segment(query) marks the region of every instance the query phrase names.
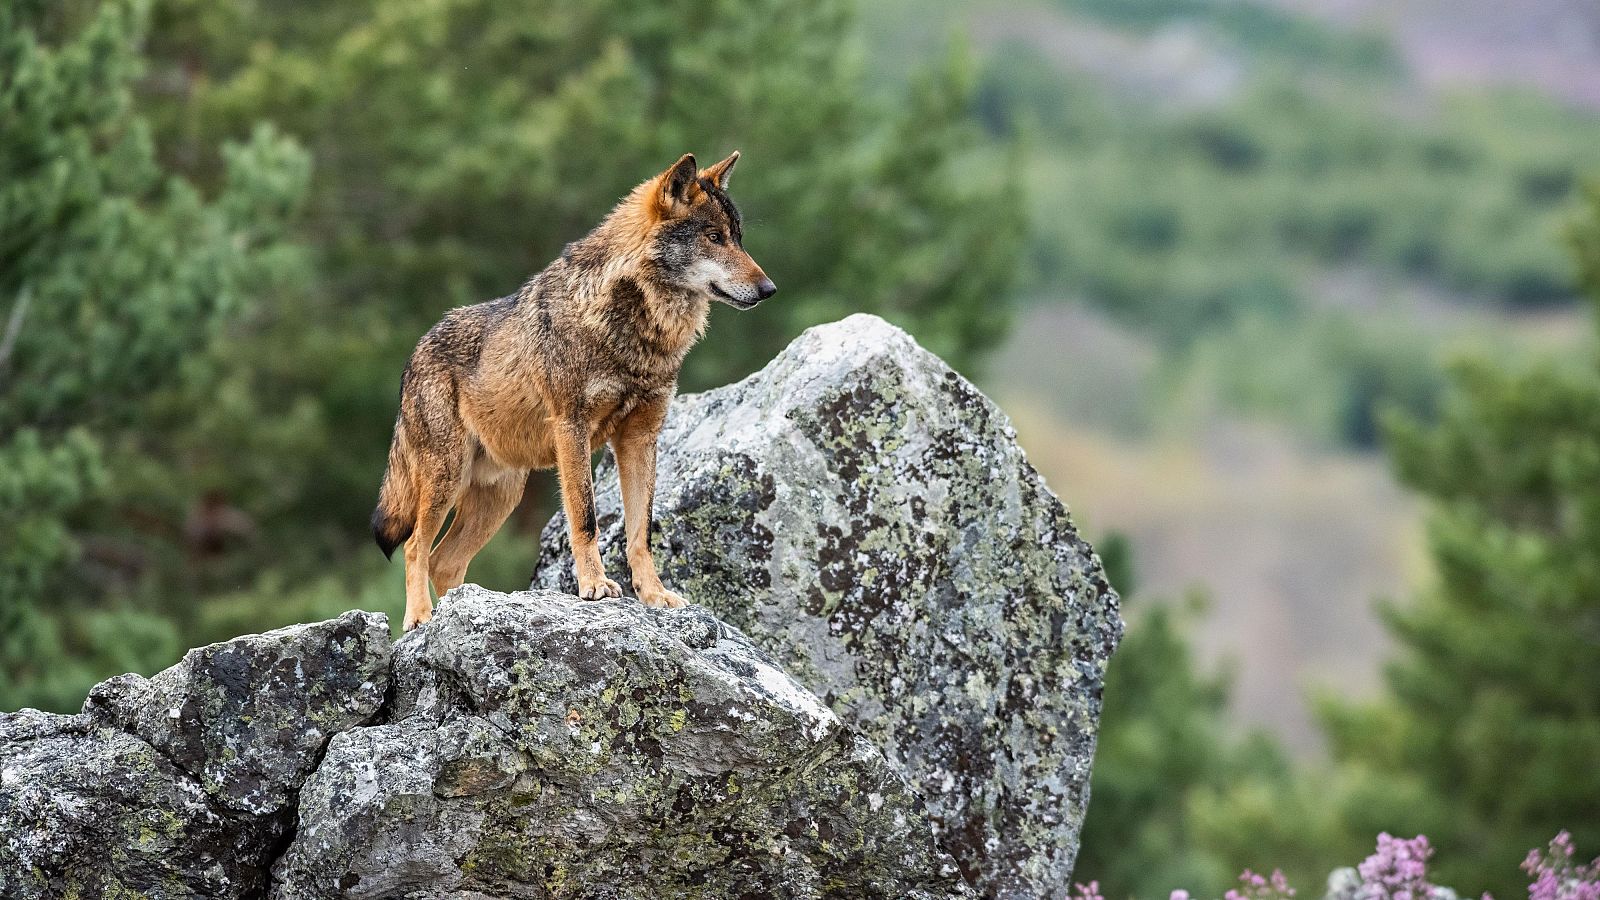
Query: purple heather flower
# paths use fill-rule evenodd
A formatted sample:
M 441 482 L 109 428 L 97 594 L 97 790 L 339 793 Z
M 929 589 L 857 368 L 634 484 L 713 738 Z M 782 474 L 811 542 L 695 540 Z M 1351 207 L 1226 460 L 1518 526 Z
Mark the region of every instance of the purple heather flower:
M 1550 842 L 1545 852 L 1531 851 L 1521 867 L 1535 879 L 1529 886 L 1529 900 L 1600 900 L 1600 857 L 1588 865 L 1575 865 L 1573 861 L 1575 850 L 1570 833 L 1563 830 Z
M 1224 900 L 1288 900 L 1294 896 L 1294 889 L 1288 885 L 1287 880 L 1280 870 L 1274 869 L 1270 878 L 1246 869 L 1238 878 L 1242 888 L 1235 888 L 1225 894 Z
M 1361 881 L 1353 900 L 1431 900 L 1436 889 L 1427 879 L 1427 863 L 1434 851 L 1425 835 L 1403 840 L 1382 832 L 1377 838 L 1376 851 L 1357 867 Z M 1563 831 L 1555 836 L 1544 851 L 1530 850 L 1520 867 L 1534 879 L 1529 885 L 1529 900 L 1600 900 L 1600 857 L 1586 865 L 1574 864 L 1575 848 L 1570 833 Z M 1278 868 L 1267 877 L 1246 868 L 1238 878 L 1239 886 L 1227 891 L 1223 900 L 1290 900 L 1296 893 Z M 1070 900 L 1103 900 L 1097 880 L 1078 885 Z M 1168 900 L 1193 900 L 1186 889 L 1171 890 Z M 1480 900 L 1495 900 L 1486 892 Z
M 1098 881 L 1090 881 L 1087 885 L 1080 883 L 1076 885 L 1076 893 L 1073 894 L 1071 900 L 1104 900 L 1100 893 Z
M 1427 862 L 1433 851 L 1425 835 L 1420 835 L 1408 840 L 1394 837 L 1382 832 L 1377 838 L 1376 852 L 1357 867 L 1363 880 L 1357 896 L 1362 900 L 1427 900 L 1434 888 L 1427 880 Z

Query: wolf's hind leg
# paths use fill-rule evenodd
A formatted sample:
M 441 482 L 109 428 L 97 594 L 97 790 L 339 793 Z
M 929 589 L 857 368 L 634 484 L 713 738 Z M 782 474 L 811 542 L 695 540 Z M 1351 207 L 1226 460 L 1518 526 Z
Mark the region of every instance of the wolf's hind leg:
M 409 631 L 421 624 L 431 620 L 433 604 L 428 592 L 431 545 L 437 534 L 448 510 L 449 495 L 439 489 L 447 486 L 424 485 L 420 495 L 416 527 L 406 544 L 406 605 L 403 623 L 404 630 Z
M 432 585 L 439 596 L 463 583 L 468 566 L 476 555 L 498 531 L 521 499 L 526 479 L 525 473 L 507 472 L 493 481 L 471 481 L 456 506 L 455 520 L 449 533 L 433 552 L 430 565 Z
M 429 453 L 415 469 L 418 498 L 415 529 L 405 545 L 407 599 L 403 625 L 406 632 L 431 619 L 433 605 L 428 590 L 432 547 L 449 510 L 461 493 L 466 466 L 465 453 L 465 433 L 457 435 L 448 435 L 429 448 L 434 452 Z

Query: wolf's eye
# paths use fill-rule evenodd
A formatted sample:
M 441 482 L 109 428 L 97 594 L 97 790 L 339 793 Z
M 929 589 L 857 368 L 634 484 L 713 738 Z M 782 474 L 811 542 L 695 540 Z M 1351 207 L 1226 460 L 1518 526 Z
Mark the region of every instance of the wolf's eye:
M 713 244 L 723 244 L 725 240 L 725 237 L 721 231 L 712 230 L 705 233 L 707 237 Z

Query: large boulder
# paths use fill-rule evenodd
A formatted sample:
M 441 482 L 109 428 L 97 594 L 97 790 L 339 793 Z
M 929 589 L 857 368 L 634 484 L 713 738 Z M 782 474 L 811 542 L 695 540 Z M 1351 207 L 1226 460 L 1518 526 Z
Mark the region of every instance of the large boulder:
M 918 799 L 878 752 L 738 633 L 700 609 L 650 610 L 631 600 L 591 602 L 548 592 L 504 596 L 468 584 L 442 599 L 431 624 L 407 636 L 395 649 L 395 691 L 387 723 L 341 733 L 300 793 L 298 833 L 275 869 L 274 898 L 396 898 L 924 897 L 970 897 L 950 858 L 939 850 Z
M 943 844 L 983 893 L 1004 898 L 1063 896 L 1068 883 L 1086 803 L 1106 663 L 1121 634 L 1118 602 L 1091 547 L 1081 539 L 1062 505 L 1025 458 L 1004 415 L 974 387 L 898 329 L 873 316 L 856 315 L 806 331 L 765 369 L 737 384 L 675 400 L 660 439 L 653 547 L 666 584 L 735 625 L 877 744 L 925 798 Z M 599 521 L 608 573 L 628 584 L 615 465 L 608 455 L 597 482 Z M 559 515 L 546 529 L 534 587 L 575 589 L 565 523 Z
M 288 805 L 334 735 L 372 718 L 382 706 L 387 688 L 392 641 L 386 616 L 352 611 L 331 621 L 290 627 L 193 649 L 176 665 L 148 679 L 129 673 L 93 687 L 83 709 L 86 714 L 135 734 L 199 780 L 218 801 L 236 811 L 273 814 Z
M 0 716 L 0 896 L 12 900 L 103 897 L 230 898 L 260 896 L 280 823 L 228 811 L 212 800 L 196 780 L 143 741 L 115 728 L 96 725 L 83 716 L 61 716 L 28 711 Z
M 120 676 L 94 688 L 82 714 L 64 717 L 30 710 L 0 716 L 0 895 L 6 898 L 109 897 L 197 898 L 260 897 L 266 891 L 268 866 L 293 822 L 293 797 L 334 734 L 374 717 L 382 705 L 388 683 L 390 643 L 385 616 L 354 611 L 335 620 L 249 636 L 193 650 L 179 664 L 151 678 Z
M 920 799 L 882 754 L 742 636 L 701 609 L 651 611 L 630 600 L 595 603 L 547 592 L 505 596 L 469 585 L 444 598 L 432 623 L 393 646 L 383 617 L 362 613 L 199 648 L 156 677 L 121 676 L 96 687 L 78 716 L 22 712 L 0 716 L 0 896 L 7 898 L 471 898 L 850 897 L 960 898 L 974 895 L 938 842 Z

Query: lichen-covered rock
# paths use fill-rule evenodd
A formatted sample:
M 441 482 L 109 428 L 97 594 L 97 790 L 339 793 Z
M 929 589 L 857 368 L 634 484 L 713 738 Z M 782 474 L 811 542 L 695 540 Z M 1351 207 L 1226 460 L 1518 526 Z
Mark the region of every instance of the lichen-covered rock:
M 885 751 L 925 797 L 945 845 L 984 893 L 1003 898 L 1064 896 L 1084 813 L 1106 662 L 1121 634 L 1118 603 L 1093 552 L 1075 530 L 1066 511 L 1026 460 L 1004 415 L 975 388 L 899 330 L 872 316 L 857 315 L 805 332 L 761 372 L 735 385 L 676 400 L 660 438 L 654 545 L 665 583 L 738 627 Z M 614 464 L 608 458 L 596 483 L 607 573 L 628 584 Z M 534 587 L 574 589 L 565 522 L 558 516 L 546 530 Z
M 122 675 L 96 686 L 78 716 L 58 716 L 30 710 L 0 716 L 0 898 L 102 897 L 195 898 L 260 897 L 266 892 L 268 868 L 291 824 L 295 795 L 334 734 L 372 718 L 383 705 L 392 648 L 385 616 L 354 611 L 334 620 L 243 637 L 190 651 L 180 663 L 152 677 Z
M 266 870 L 282 826 L 281 820 L 231 812 L 212 800 L 198 782 L 141 739 L 81 716 L 60 716 L 26 710 L 0 716 L 0 896 L 12 900 L 39 900 L 43 898 L 233 898 L 259 896 L 266 886 Z
M 468 585 L 445 597 L 431 622 L 399 643 L 394 660 L 396 687 L 389 721 L 338 735 L 299 796 L 299 832 L 274 871 L 276 899 L 413 897 L 648 898 L 675 897 L 970 897 L 949 857 L 939 853 L 915 796 L 876 751 L 737 633 L 701 610 L 649 611 L 632 600 L 591 602 L 547 592 L 505 595 Z
M 354 610 L 334 620 L 289 627 L 190 650 L 181 662 L 148 679 L 131 674 L 113 678 L 93 688 L 83 710 L 91 717 L 121 727 L 152 745 L 172 762 L 198 778 L 208 792 L 232 809 L 259 814 L 275 813 L 289 803 L 333 735 L 372 718 L 385 700 L 392 644 L 386 616 Z

